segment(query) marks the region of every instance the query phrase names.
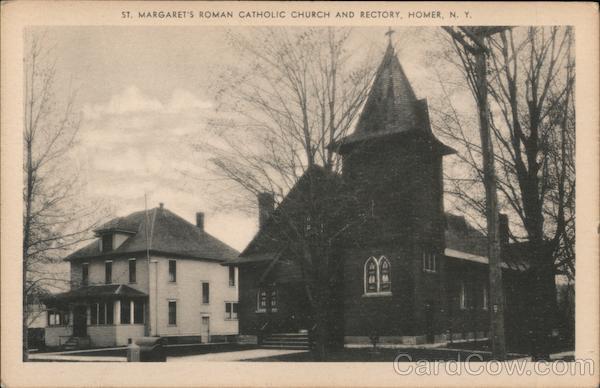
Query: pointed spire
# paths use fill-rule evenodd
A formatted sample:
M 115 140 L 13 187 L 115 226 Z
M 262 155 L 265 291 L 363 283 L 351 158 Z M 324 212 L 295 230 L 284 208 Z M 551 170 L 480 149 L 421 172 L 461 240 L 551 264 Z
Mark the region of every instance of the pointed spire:
M 445 155 L 456 152 L 439 141 L 431 131 L 427 103 L 426 99 L 418 100 L 406 75 L 396 55 L 392 42 L 391 35 L 395 32 L 390 28 L 385 34 L 388 38 L 388 44 L 381 63 L 378 68 L 368 96 L 353 133 L 330 145 L 337 147 L 337 152 L 343 154 L 352 149 L 352 145 L 366 141 L 403 133 L 419 133 L 432 141 L 432 143 L 440 154 Z
M 417 99 L 413 90 L 396 55 L 391 38 L 394 31 L 390 28 L 386 33 L 389 39 L 387 48 L 376 74 L 372 87 L 357 125 L 355 133 L 388 132 L 399 132 L 411 130 L 417 126 Z

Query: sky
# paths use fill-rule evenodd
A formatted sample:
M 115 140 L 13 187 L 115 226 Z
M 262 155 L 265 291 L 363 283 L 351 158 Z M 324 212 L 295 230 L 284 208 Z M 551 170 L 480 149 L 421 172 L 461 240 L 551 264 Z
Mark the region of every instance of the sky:
M 85 188 L 81 201 L 99 200 L 110 205 L 113 216 L 122 216 L 144 208 L 146 195 L 149 209 L 163 202 L 165 207 L 191 222 L 195 221 L 195 212 L 205 211 L 205 228 L 210 233 L 238 250 L 242 250 L 257 231 L 257 214 L 237 210 L 235 187 L 218 185 L 205 155 L 200 154 L 190 146 L 193 140 L 207 136 L 206 121 L 215 113 L 214 82 L 226 67 L 243 65 L 245 59 L 226 43 L 227 28 L 218 27 L 86 27 L 53 27 L 44 31 L 45 39 L 53 45 L 52 53 L 56 64 L 58 94 L 75 90 L 81 117 L 78 142 L 73 151 L 76 163 L 82 173 Z M 423 44 L 431 41 L 432 29 L 399 28 L 393 36 L 397 53 L 418 97 L 427 97 L 436 87 L 428 68 L 429 54 L 435 43 Z M 355 28 L 350 44 L 356 55 L 375 55 L 377 64 L 387 45 L 386 28 Z M 237 32 L 252 34 L 252 28 L 236 28 Z

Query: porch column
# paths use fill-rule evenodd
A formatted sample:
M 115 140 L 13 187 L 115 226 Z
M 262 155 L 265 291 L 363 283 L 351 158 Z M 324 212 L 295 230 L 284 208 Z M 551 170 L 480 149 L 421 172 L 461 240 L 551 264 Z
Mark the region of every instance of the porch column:
M 91 325 L 91 307 L 92 306 L 88 305 L 86 307 L 86 325 L 89 326 Z
M 121 310 L 121 302 L 120 300 L 116 300 L 114 303 L 114 324 L 116 325 L 121 323 L 121 316 L 120 318 Z
M 130 302 L 130 324 L 134 324 L 134 302 L 132 299 Z

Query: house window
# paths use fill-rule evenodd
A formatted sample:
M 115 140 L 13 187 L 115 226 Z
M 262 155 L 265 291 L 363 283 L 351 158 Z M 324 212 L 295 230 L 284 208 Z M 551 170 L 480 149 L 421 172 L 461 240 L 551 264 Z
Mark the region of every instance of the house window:
M 143 324 L 144 322 L 144 302 L 142 301 L 134 301 L 134 324 Z
M 209 296 L 210 290 L 209 283 L 205 282 L 203 282 L 202 285 L 202 303 L 205 304 L 209 304 L 210 300 L 210 294 Z
M 95 303 L 90 306 L 90 312 L 91 318 L 90 316 L 91 323 L 92 325 L 96 325 L 98 322 L 98 305 L 99 304 Z
M 168 304 L 168 324 L 171 325 L 176 325 L 177 310 L 177 306 L 176 301 L 169 301 Z
M 105 264 L 105 283 L 107 284 L 111 284 L 112 282 L 112 261 L 106 261 Z
M 102 235 L 102 246 L 101 251 L 106 252 L 112 251 L 113 247 L 113 238 L 112 234 L 109 233 L 107 234 Z
M 129 265 L 129 283 L 136 283 L 136 259 L 129 259 L 128 263 Z
M 263 289 L 258 290 L 257 301 L 257 311 L 262 312 L 266 311 L 267 307 L 267 291 Z
M 122 300 L 124 301 L 121 301 L 120 316 L 120 323 L 123 324 L 130 324 L 131 322 L 131 306 L 130 301 L 126 300 Z
M 467 302 L 466 287 L 464 282 L 463 280 L 460 284 L 459 302 L 460 308 L 460 309 L 464 310 L 467 309 Z
M 380 260 L 379 266 L 380 272 L 379 270 L 380 276 L 380 291 L 387 292 L 391 291 L 390 265 L 388 259 L 383 256 Z
M 231 266 L 229 266 L 229 285 L 230 287 L 234 287 L 235 285 L 235 267 Z
M 87 263 L 82 263 L 82 284 L 83 286 L 87 286 L 89 282 L 89 264 Z
M 378 259 L 371 257 L 365 262 L 364 269 L 364 294 L 383 294 L 388 295 L 391 291 L 391 262 L 384 256 L 382 256 Z
M 102 325 L 107 324 L 112 325 L 114 322 L 114 306 L 112 300 L 111 302 L 101 303 L 95 303 L 91 305 L 90 314 L 91 312 L 91 325 L 97 325 L 95 324 Z
M 238 303 L 232 302 L 226 302 L 225 305 L 225 315 L 226 319 L 237 319 L 237 315 Z
M 106 324 L 106 305 L 105 303 L 101 303 L 99 304 L 98 313 L 98 324 L 102 325 L 105 324 Z
M 169 260 L 169 281 L 172 282 L 176 282 L 176 260 Z
M 423 267 L 423 271 L 426 272 L 437 272 L 437 259 L 435 254 L 433 253 L 427 252 L 423 252 L 422 255 Z
M 107 303 L 106 304 L 106 324 L 110 325 L 114 324 L 114 305 L 112 301 Z
M 69 313 L 67 312 L 63 312 L 54 310 L 50 310 L 49 312 L 48 310 L 48 326 L 58 326 L 67 325 L 69 321 Z

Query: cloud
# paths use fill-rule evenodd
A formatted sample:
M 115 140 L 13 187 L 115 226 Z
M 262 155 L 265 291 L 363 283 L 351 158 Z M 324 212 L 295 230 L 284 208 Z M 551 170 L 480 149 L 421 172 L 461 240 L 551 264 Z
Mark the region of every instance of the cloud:
M 121 216 L 144 207 L 144 194 L 148 199 L 148 206 L 153 207 L 162 202 L 170 209 L 193 222 L 195 211 L 205 211 L 209 217 L 207 229 L 238 249 L 242 248 L 255 231 L 255 219 L 248 220 L 247 216 L 223 215 L 218 203 L 207 184 L 213 177 L 207 168 L 207 155 L 196 152 L 188 146 L 192 138 L 210 138 L 205 123 L 212 114 L 212 102 L 203 100 L 188 90 L 174 89 L 168 98 L 162 100 L 144 93 L 137 86 L 129 86 L 101 103 L 85 105 L 83 121 L 79 132 L 80 138 L 75 152 L 79 165 L 83 166 L 87 184 L 86 198 L 103 201 L 111 204 Z M 199 180 L 190 177 L 201 177 L 207 180 Z M 244 221 L 238 225 L 235 220 Z
M 133 113 L 153 112 L 174 114 L 189 110 L 199 109 L 203 110 L 212 108 L 212 103 L 201 99 L 189 91 L 181 89 L 175 89 L 167 102 L 163 103 L 158 99 L 145 95 L 135 85 L 130 85 L 121 92 L 112 96 L 109 101 L 103 104 L 86 104 L 83 108 L 84 118 L 91 120 L 98 119 L 106 115 L 125 115 Z

